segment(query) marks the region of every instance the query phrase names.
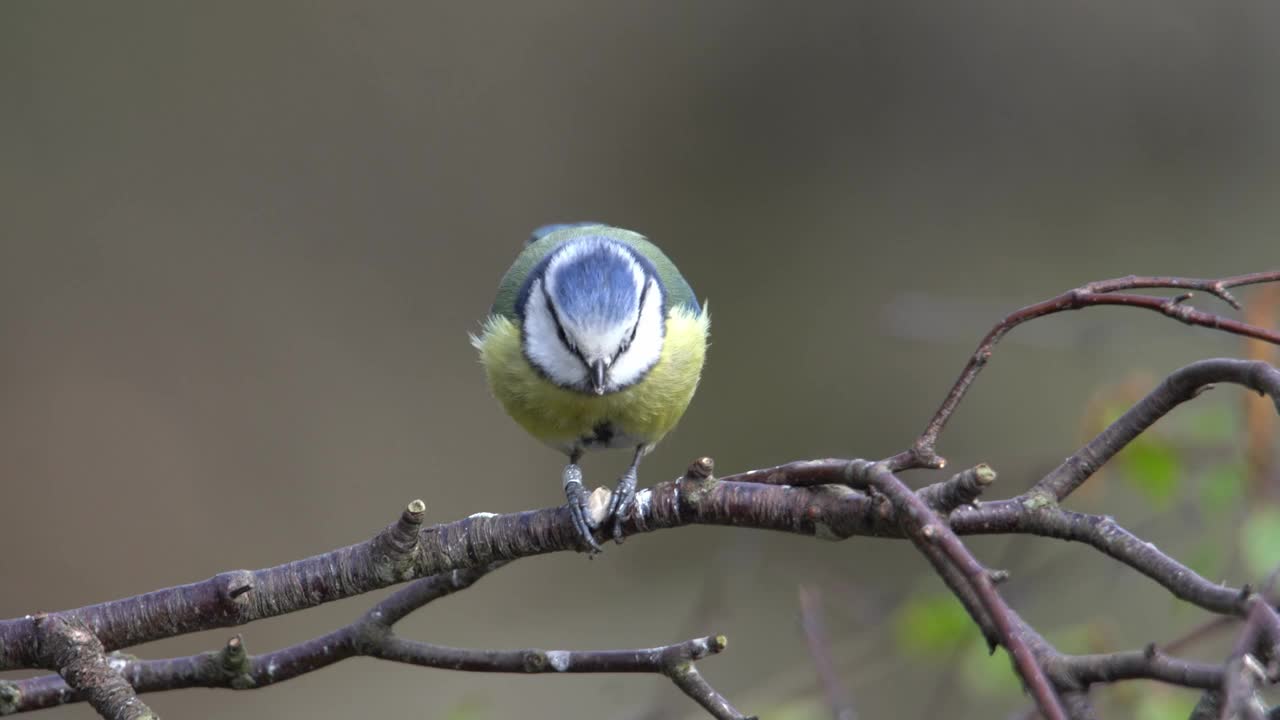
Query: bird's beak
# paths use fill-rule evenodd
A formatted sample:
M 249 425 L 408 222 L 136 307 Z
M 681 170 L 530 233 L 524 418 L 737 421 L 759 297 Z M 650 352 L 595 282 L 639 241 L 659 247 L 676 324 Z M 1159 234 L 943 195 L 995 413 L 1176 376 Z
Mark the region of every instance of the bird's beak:
M 605 390 L 606 377 L 607 373 L 607 366 L 604 360 L 596 360 L 589 365 L 590 374 L 589 379 L 592 391 L 597 395 L 603 395 Z

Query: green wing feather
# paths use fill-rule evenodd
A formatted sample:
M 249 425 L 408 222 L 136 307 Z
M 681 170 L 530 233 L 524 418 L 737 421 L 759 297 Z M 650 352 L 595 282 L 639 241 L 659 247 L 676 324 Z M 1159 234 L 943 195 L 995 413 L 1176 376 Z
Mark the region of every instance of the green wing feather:
M 671 260 L 655 245 L 639 234 L 631 231 L 602 224 L 576 227 L 570 226 L 549 233 L 528 243 L 501 280 L 491 313 L 514 320 L 518 319 L 515 306 L 518 294 L 530 272 L 549 254 L 564 242 L 582 236 L 602 236 L 626 243 L 651 262 L 668 293 L 668 308 L 680 305 L 696 310 L 700 308 L 692 289 Z

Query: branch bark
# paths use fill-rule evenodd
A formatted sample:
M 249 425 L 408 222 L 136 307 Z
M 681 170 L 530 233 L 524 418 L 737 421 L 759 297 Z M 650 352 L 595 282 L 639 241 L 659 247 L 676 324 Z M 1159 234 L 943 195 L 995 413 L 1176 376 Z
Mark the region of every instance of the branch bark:
M 57 671 L 67 687 L 80 695 L 103 717 L 109 720 L 159 720 L 157 716 L 138 699 L 134 689 L 122 675 L 118 666 L 109 661 L 98 638 L 75 616 L 39 614 L 33 618 L 36 634 L 35 640 L 43 667 Z
M 910 539 L 966 608 L 992 646 L 1003 645 L 1044 717 L 1077 720 L 1095 717 L 1087 692 L 1092 684 L 1142 678 L 1208 690 L 1196 714 L 1255 715 L 1254 687 L 1278 679 L 1257 661 L 1274 663 L 1280 653 L 1280 620 L 1272 607 L 1249 592 L 1211 583 L 1106 517 L 1063 510 L 1059 505 L 1103 464 L 1170 410 L 1217 382 L 1236 383 L 1270 396 L 1280 412 L 1280 371 L 1260 361 L 1209 360 L 1179 370 L 1027 492 L 1006 500 L 977 503 L 996 475 L 984 465 L 913 492 L 895 474 L 896 470 L 944 465 L 935 448 L 938 436 L 1003 335 L 1023 322 L 1057 312 L 1102 304 L 1145 308 L 1185 322 L 1280 344 L 1280 333 L 1199 311 L 1185 304 L 1191 293 L 1167 299 L 1120 291 L 1147 288 L 1195 289 L 1212 294 L 1238 308 L 1230 287 L 1280 280 L 1280 270 L 1213 280 L 1133 276 L 1086 285 L 1011 314 L 989 332 L 912 448 L 880 462 L 836 459 L 802 461 L 716 480 L 710 459 L 696 461 L 682 478 L 641 491 L 621 530 L 624 536 L 695 524 L 733 525 L 838 539 L 862 535 Z M 414 500 L 397 521 L 366 542 L 272 568 L 230 571 L 199 582 L 63 612 L 0 620 L 0 670 L 46 668 L 62 675 L 0 682 L 0 715 L 85 699 L 107 718 L 153 718 L 136 693 L 191 686 L 249 688 L 273 684 L 357 655 L 432 667 L 491 672 L 661 672 L 717 719 L 745 719 L 703 679 L 693 662 L 725 648 L 723 637 L 703 637 L 657 648 L 601 651 L 465 650 L 399 638 L 391 629 L 398 620 L 441 595 L 461 590 L 504 562 L 545 553 L 578 549 L 578 536 L 567 509 L 562 507 L 502 515 L 483 513 L 449 523 L 424 528 L 425 504 Z M 1032 534 L 1086 544 L 1156 580 L 1177 597 L 1222 616 L 1247 617 L 1240 639 L 1224 666 L 1170 658 L 1156 649 L 1087 656 L 1063 656 L 1020 618 L 994 588 L 999 577 L 971 555 L 959 536 L 992 533 Z M 164 660 L 109 658 L 107 651 L 201 630 L 241 625 L 415 579 L 344 629 L 263 656 L 249 656 L 238 636 L 217 652 Z
M 113 692 L 127 691 L 126 709 L 144 708 L 134 694 L 196 687 L 247 690 L 280 683 L 353 657 L 368 657 L 419 666 L 463 671 L 528 674 L 551 673 L 650 673 L 666 675 L 677 687 L 719 720 L 749 720 L 702 678 L 694 662 L 724 650 L 727 642 L 723 636 L 703 637 L 657 648 L 589 651 L 527 649 L 509 650 L 475 650 L 449 647 L 406 639 L 394 634 L 393 625 L 417 609 L 441 597 L 467 588 L 501 565 L 461 570 L 418 580 L 379 603 L 348 626 L 299 644 L 257 656 L 248 655 L 241 636 L 232 637 L 220 651 L 159 660 L 143 660 L 121 657 L 102 662 L 116 679 Z M 0 715 L 48 708 L 87 700 L 106 717 L 134 720 L 153 718 L 150 714 L 106 714 L 91 687 L 52 675 L 8 682 L 9 700 L 0 706 Z M 80 641 L 93 636 L 86 630 L 78 630 Z
M 1129 276 L 1089 283 L 1046 300 L 1017 310 L 999 321 L 982 340 L 922 433 L 911 448 L 887 460 L 892 470 L 898 471 L 913 468 L 942 468 L 947 461 L 935 451 L 938 437 L 977 376 L 990 360 L 995 347 L 1008 332 L 1025 322 L 1060 312 L 1104 305 L 1115 305 L 1155 311 L 1187 324 L 1215 329 L 1280 345 L 1280 332 L 1251 325 L 1195 309 L 1185 304 L 1193 295 L 1189 292 L 1170 299 L 1120 292 L 1137 289 L 1179 289 L 1206 292 L 1223 300 L 1238 310 L 1241 306 L 1228 290 L 1235 287 L 1280 281 L 1280 269 L 1217 279 L 1144 276 Z

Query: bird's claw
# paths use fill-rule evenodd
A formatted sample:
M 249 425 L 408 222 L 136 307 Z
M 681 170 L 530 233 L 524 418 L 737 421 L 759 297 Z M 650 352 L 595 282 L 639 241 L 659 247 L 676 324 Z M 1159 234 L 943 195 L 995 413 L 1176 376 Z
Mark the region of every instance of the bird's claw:
M 636 468 L 632 465 L 624 474 L 612 494 L 605 522 L 611 526 L 611 534 L 616 543 L 621 544 L 623 540 L 623 523 L 624 519 L 634 504 L 636 492 L 637 478 Z
M 592 555 L 602 551 L 601 547 L 594 537 L 594 529 L 590 521 L 589 506 L 589 496 L 582 483 L 582 474 L 580 468 L 575 464 L 570 464 L 565 469 L 563 478 L 564 488 L 574 526 L 578 533 L 582 551 Z

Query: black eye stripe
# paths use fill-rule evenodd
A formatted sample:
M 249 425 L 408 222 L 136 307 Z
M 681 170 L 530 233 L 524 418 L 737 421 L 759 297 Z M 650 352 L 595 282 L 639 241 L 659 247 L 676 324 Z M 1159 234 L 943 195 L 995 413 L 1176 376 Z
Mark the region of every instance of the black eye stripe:
M 645 305 L 645 301 L 650 284 L 650 280 L 646 279 L 639 298 L 636 320 L 627 339 L 622 343 L 612 359 L 616 362 L 621 354 L 627 350 L 634 341 L 637 335 L 639 326 Z
M 581 354 L 578 348 L 570 342 L 557 313 L 548 291 L 545 282 L 540 285 L 546 306 L 556 328 L 557 335 L 562 344 L 582 362 L 585 368 L 588 365 L 585 359 Z

